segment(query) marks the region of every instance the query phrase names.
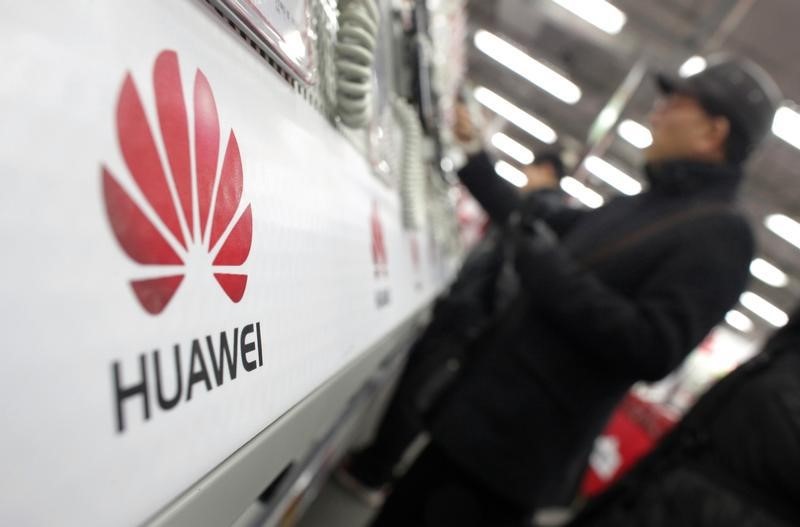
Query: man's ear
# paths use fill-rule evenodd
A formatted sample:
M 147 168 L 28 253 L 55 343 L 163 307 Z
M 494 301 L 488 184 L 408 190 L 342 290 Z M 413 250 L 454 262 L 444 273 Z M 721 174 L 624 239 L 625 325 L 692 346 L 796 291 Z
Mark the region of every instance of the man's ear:
M 730 134 L 731 128 L 730 121 L 725 116 L 717 116 L 712 119 L 712 123 L 710 133 L 710 138 L 714 143 L 717 146 L 724 151 L 726 142 Z

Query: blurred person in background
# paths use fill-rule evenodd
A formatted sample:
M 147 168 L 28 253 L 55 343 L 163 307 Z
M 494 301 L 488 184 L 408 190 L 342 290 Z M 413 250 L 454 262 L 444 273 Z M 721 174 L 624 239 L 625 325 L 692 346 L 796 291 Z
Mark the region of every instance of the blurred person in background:
M 615 406 L 635 381 L 660 379 L 674 369 L 719 321 L 737 300 L 747 282 L 755 245 L 749 224 L 733 205 L 743 174 L 743 163 L 767 134 L 778 99 L 777 87 L 761 68 L 747 60 L 711 59 L 705 71 L 687 79 L 657 78 L 663 95 L 651 114 L 653 144 L 646 152 L 648 190 L 636 196 L 623 196 L 594 211 L 557 211 L 524 197 L 494 174 L 492 162 L 483 151 L 474 155 L 459 176 L 490 216 L 515 242 L 507 257 L 515 273 L 500 276 L 495 302 L 503 312 L 481 339 L 481 348 L 429 417 L 432 441 L 395 487 L 372 527 L 510 526 L 527 524 L 530 514 L 540 505 L 562 502 L 575 492 L 594 441 Z M 474 141 L 476 133 L 469 122 L 459 121 L 455 130 L 463 141 Z
M 527 183 L 522 189 L 522 193 L 540 192 L 540 196 L 557 195 L 563 202 L 563 195 L 559 189 L 559 183 L 565 174 L 565 168 L 560 154 L 554 151 L 547 151 L 536 156 L 531 164 L 525 165 L 522 169 L 527 178 Z M 460 107 L 457 112 L 461 111 Z
M 491 323 L 495 311 L 495 287 L 503 261 L 503 233 L 498 228 L 490 228 L 481 242 L 477 244 L 466 258 L 458 275 L 449 290 L 436 301 L 431 321 L 411 347 L 409 358 L 387 409 L 370 444 L 349 456 L 336 475 L 337 481 L 368 505 L 379 506 L 389 491 L 396 467 L 411 444 L 425 430 L 423 415 L 435 404 L 438 397 L 457 376 L 482 333 Z M 541 154 L 523 169 L 529 181 L 521 190 L 523 195 L 530 196 L 549 209 L 567 209 L 566 196 L 559 188 L 559 182 L 566 172 L 560 155 L 553 150 Z
M 560 181 L 565 175 L 565 168 L 560 154 L 552 151 L 545 151 L 535 157 L 532 163 L 521 168 L 527 179 L 527 183 L 521 190 L 522 194 L 529 196 L 539 202 L 549 201 L 553 207 L 559 209 L 565 207 L 566 196 L 560 188 Z
M 604 494 L 591 501 L 569 527 L 673 527 L 786 527 L 800 525 L 800 366 L 800 307 L 791 316 L 789 323 L 772 337 L 762 352 L 727 376 L 707 392 L 654 451 Z

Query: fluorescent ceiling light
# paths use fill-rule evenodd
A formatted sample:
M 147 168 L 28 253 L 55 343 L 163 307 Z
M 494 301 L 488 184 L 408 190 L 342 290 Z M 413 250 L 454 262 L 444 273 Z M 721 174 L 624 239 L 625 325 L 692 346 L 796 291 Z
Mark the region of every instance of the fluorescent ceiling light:
M 679 70 L 679 76 L 686 78 L 695 75 L 705 70 L 707 65 L 706 59 L 700 56 L 692 56 L 682 64 Z
M 582 94 L 580 88 L 567 78 L 545 65 L 534 59 L 515 46 L 499 37 L 485 30 L 480 30 L 475 33 L 474 42 L 477 48 L 488 56 L 526 79 L 557 98 L 569 104 L 574 104 L 580 100 Z
M 622 138 L 634 146 L 640 149 L 644 149 L 650 146 L 652 143 L 653 138 L 651 133 L 648 128 L 632 120 L 624 120 L 618 127 L 618 133 Z
M 493 134 L 491 142 L 494 147 L 503 152 L 517 161 L 524 165 L 530 164 L 534 159 L 534 155 L 532 151 L 523 145 L 506 135 L 500 132 Z
M 772 125 L 772 132 L 778 137 L 796 148 L 800 149 L 800 114 L 794 110 L 786 106 L 782 106 L 775 113 Z
M 605 0 L 552 0 L 557 4 L 607 33 L 614 35 L 620 32 L 627 20 L 626 14 Z
M 730 310 L 725 317 L 725 321 L 732 327 L 744 333 L 752 331 L 754 325 L 751 319 L 737 310 Z
M 501 160 L 496 163 L 494 168 L 497 174 L 504 179 L 516 186 L 520 188 L 524 187 L 528 183 L 528 178 L 523 172 L 506 162 Z
M 767 228 L 777 235 L 798 248 L 800 248 L 800 223 L 782 214 L 774 214 L 767 217 L 765 221 L 765 224 Z
M 569 176 L 566 176 L 561 179 L 560 184 L 563 191 L 575 198 L 589 208 L 597 208 L 603 205 L 604 201 L 602 196 L 579 181 Z
M 557 138 L 556 132 L 550 127 L 541 121 L 485 87 L 479 87 L 474 91 L 474 96 L 477 101 L 515 125 L 546 144 L 552 144 L 556 142 Z
M 642 186 L 639 182 L 616 167 L 596 156 L 589 156 L 584 163 L 587 170 L 597 177 L 626 195 L 636 195 L 642 191 Z
M 742 294 L 740 299 L 741 304 L 758 316 L 777 328 L 783 327 L 787 323 L 789 318 L 787 314 L 763 298 L 749 291 Z
M 750 271 L 755 277 L 769 285 L 776 287 L 785 287 L 788 283 L 788 278 L 786 274 L 778 268 L 765 260 L 758 258 L 753 260 L 750 266 Z

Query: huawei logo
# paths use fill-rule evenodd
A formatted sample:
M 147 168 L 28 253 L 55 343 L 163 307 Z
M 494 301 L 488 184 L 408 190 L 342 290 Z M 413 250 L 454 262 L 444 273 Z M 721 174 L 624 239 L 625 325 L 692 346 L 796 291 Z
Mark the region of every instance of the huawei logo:
M 187 276 L 213 277 L 232 302 L 239 302 L 244 294 L 248 278 L 240 268 L 248 258 L 252 240 L 252 208 L 242 203 L 243 175 L 240 153 L 234 132 L 230 131 L 222 151 L 219 117 L 214 97 L 207 79 L 199 69 L 195 72 L 191 101 L 185 97 L 176 52 L 163 50 L 156 59 L 153 74 L 154 107 L 156 115 L 148 116 L 131 73 L 126 75 L 118 97 L 116 119 L 118 142 L 130 177 L 121 180 L 106 167 L 102 166 L 102 182 L 105 205 L 111 227 L 120 246 L 131 259 L 144 267 L 142 274 L 131 281 L 132 289 L 144 309 L 153 315 L 162 312 Z
M 391 297 L 388 281 L 388 261 L 384 236 L 384 232 L 377 203 L 373 201 L 370 219 L 371 241 L 372 256 L 374 268 L 376 289 L 374 299 L 376 307 L 380 309 L 384 307 L 390 303 Z
M 372 213 L 370 219 L 372 243 L 372 254 L 375 273 L 376 277 L 388 276 L 388 264 L 384 240 L 383 230 L 378 209 L 377 203 L 373 203 Z
M 410 251 L 412 264 L 415 272 L 419 272 L 420 268 L 420 250 L 417 238 L 413 235 L 410 240 Z

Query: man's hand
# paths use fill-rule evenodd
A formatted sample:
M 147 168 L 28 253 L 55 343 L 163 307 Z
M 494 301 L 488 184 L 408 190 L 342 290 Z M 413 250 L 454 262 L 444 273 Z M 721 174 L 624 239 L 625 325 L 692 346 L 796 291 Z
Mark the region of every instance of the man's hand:
M 478 138 L 478 134 L 474 124 L 473 123 L 468 109 L 463 103 L 457 103 L 455 110 L 456 121 L 455 119 L 454 133 L 457 139 L 462 143 L 466 145 L 474 143 Z
M 513 233 L 515 260 L 514 262 L 521 282 L 530 292 L 535 292 L 537 298 L 545 302 L 557 297 L 560 293 L 559 289 L 563 284 L 563 277 L 568 276 L 577 270 L 573 260 L 561 249 L 556 235 L 544 222 L 518 216 L 517 224 L 510 224 Z

